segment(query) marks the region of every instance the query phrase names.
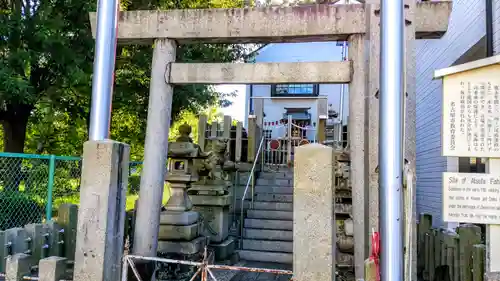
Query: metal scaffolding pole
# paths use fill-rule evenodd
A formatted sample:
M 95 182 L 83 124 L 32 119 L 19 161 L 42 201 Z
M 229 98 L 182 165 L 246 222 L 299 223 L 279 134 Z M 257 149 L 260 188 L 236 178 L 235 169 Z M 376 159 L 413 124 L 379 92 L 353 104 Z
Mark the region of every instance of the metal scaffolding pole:
M 381 49 L 380 66 L 380 95 L 379 99 L 380 105 L 379 150 L 380 180 L 380 191 L 379 195 L 381 246 L 381 281 L 400 281 L 404 279 L 403 224 L 403 200 L 402 196 L 403 180 L 403 160 L 404 104 L 404 0 L 381 0 L 381 36 L 380 45 Z
M 109 137 L 110 119 L 114 74 L 117 39 L 117 22 L 119 7 L 118 9 L 119 0 L 99 0 L 97 10 L 97 24 L 92 86 L 91 113 L 89 136 L 89 140 L 103 140 Z
M 343 143 L 343 130 L 344 110 L 345 89 L 348 86 L 344 84 L 341 84 L 340 98 L 339 103 L 339 108 L 338 119 L 340 124 L 338 125 L 337 138 L 341 147 L 342 147 Z M 342 61 L 345 61 L 347 57 L 348 48 L 347 47 L 347 42 L 343 42 L 342 45 Z M 345 4 L 349 4 L 347 0 Z

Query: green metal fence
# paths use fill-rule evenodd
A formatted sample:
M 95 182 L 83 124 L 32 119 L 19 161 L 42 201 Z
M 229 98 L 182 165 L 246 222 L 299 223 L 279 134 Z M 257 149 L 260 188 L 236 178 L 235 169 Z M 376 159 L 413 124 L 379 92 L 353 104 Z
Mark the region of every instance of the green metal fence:
M 79 204 L 79 193 L 81 169 L 81 158 L 64 156 L 6 153 L 0 153 L 0 230 L 15 227 L 23 226 L 30 223 L 36 223 L 51 220 L 59 206 L 64 203 Z M 139 176 L 142 162 L 131 162 L 129 169 L 129 192 L 138 192 Z

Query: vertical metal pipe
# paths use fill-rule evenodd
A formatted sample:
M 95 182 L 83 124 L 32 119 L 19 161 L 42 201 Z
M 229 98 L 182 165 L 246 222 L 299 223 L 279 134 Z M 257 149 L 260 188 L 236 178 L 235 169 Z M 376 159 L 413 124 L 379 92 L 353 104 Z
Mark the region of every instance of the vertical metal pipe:
M 287 118 L 287 165 L 289 162 L 291 166 L 292 165 L 294 164 L 294 160 L 292 158 L 292 145 L 293 135 L 292 124 L 293 120 L 291 115 L 288 115 Z
M 404 279 L 403 264 L 404 257 L 403 248 L 403 207 L 402 200 L 403 150 L 404 114 L 403 110 L 404 106 L 404 7 L 403 0 L 381 0 L 381 27 L 380 85 L 380 95 L 379 99 L 380 105 L 379 152 L 380 178 L 380 191 L 379 195 L 381 246 L 381 281 L 399 281 Z
M 128 257 L 126 256 L 123 257 L 122 273 L 121 277 L 121 281 L 127 281 L 128 275 L 128 268 L 129 266 L 128 261 Z
M 119 0 L 99 0 L 97 10 L 97 24 L 92 86 L 92 93 L 89 135 L 89 140 L 102 140 L 109 137 L 110 120 L 114 74 L 117 39 L 117 29 L 118 9 Z
M 143 168 L 141 178 L 136 220 L 134 232 L 134 245 L 133 250 L 134 254 L 146 256 L 156 256 L 160 218 L 160 213 L 163 195 L 168 147 L 168 141 L 171 117 L 171 112 L 173 92 L 173 85 L 169 83 L 171 63 L 175 61 L 176 55 L 176 45 L 175 41 L 168 39 L 156 39 L 153 55 L 151 73 L 150 89 L 148 111 Z
M 48 182 L 47 195 L 46 216 L 46 220 L 51 222 L 52 218 L 53 198 L 53 190 L 55 177 L 56 161 L 56 156 L 54 155 L 50 155 L 49 162 L 49 169 Z
M 343 143 L 343 129 L 344 109 L 345 89 L 346 85 L 345 84 L 341 84 L 340 98 L 340 102 L 338 119 L 340 123 L 338 126 L 339 126 L 338 132 L 338 140 L 340 145 L 344 144 Z M 343 42 L 342 51 L 342 61 L 345 61 L 347 56 L 347 42 Z
M 493 56 L 494 52 L 493 49 L 494 45 L 493 30 L 493 4 L 492 0 L 485 0 L 486 25 L 486 56 L 489 57 Z

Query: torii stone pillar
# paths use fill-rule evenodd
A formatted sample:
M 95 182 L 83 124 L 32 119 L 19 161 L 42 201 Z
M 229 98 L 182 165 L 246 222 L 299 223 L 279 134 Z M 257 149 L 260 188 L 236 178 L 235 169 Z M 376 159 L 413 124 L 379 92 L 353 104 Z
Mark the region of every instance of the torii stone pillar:
M 349 132 L 351 163 L 351 173 L 353 192 L 353 202 L 355 249 L 355 265 L 356 279 L 362 279 L 364 275 L 364 260 L 368 257 L 371 246 L 369 234 L 374 230 L 379 232 L 379 184 L 377 171 L 379 154 L 379 107 L 380 37 L 380 0 L 367 0 L 365 9 L 366 31 L 364 41 L 358 36 L 351 36 L 349 43 L 349 57 L 353 62 L 354 76 L 350 85 L 350 101 Z M 406 83 L 404 157 L 409 163 L 408 170 L 412 172 L 414 180 L 416 176 L 416 112 L 415 69 L 414 42 L 416 38 L 415 17 L 416 0 L 405 0 L 405 15 L 406 25 L 405 32 L 406 40 L 405 61 Z M 413 227 L 411 252 L 413 264 L 412 268 L 416 268 L 416 229 Z M 366 47 L 367 51 L 366 63 L 356 62 L 356 57 L 361 57 Z M 406 280 L 416 280 L 416 271 L 407 271 Z M 415 195 L 412 195 L 411 210 L 415 221 Z M 364 88 L 357 80 L 360 76 L 366 78 Z M 451 11 L 451 8 L 446 15 L 439 15 L 448 17 Z M 364 155 L 359 153 L 364 150 Z M 408 204 L 404 207 L 408 210 Z
M 354 259 L 356 279 L 364 279 L 364 261 L 368 255 L 369 239 L 368 241 L 369 224 L 366 220 L 369 216 L 367 205 L 368 201 L 368 193 L 365 167 L 366 139 L 367 97 L 366 99 L 367 90 L 366 75 L 368 71 L 365 59 L 365 47 L 367 43 L 363 34 L 351 35 L 348 40 L 349 48 L 348 52 L 349 60 L 352 60 L 353 76 L 349 88 L 349 105 L 348 128 L 351 166 L 350 177 L 352 189 L 354 236 Z
M 405 47 L 405 96 L 406 94 L 405 107 L 404 151 L 403 153 L 404 157 L 408 162 L 406 169 L 411 175 L 411 179 L 416 179 L 416 81 L 415 34 L 415 10 L 416 0 L 405 0 L 405 20 L 406 24 L 405 31 L 406 42 Z M 408 255 L 411 257 L 411 263 L 405 272 L 405 281 L 417 281 L 417 254 L 416 209 L 416 180 L 411 190 L 411 201 L 405 202 L 404 208 L 405 212 L 411 212 L 411 216 L 407 215 L 406 218 L 411 218 L 411 228 L 405 230 L 410 232 L 410 248 L 405 249 L 405 256 Z M 410 191 L 406 190 L 403 194 Z
M 149 100 L 144 158 L 144 167 L 142 172 L 136 222 L 134 233 L 133 253 L 146 256 L 157 256 L 158 237 L 160 214 L 166 170 L 166 166 L 168 146 L 168 139 L 170 126 L 173 89 L 173 85 L 169 83 L 171 63 L 175 61 L 176 53 L 176 45 L 175 41 L 167 39 L 156 39 L 154 48 L 151 75 Z M 155 231 L 146 231 L 153 229 Z

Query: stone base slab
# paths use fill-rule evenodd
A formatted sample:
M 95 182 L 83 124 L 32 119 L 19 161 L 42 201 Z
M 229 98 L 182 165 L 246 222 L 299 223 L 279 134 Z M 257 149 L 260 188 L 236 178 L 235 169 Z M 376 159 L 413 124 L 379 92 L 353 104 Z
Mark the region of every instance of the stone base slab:
M 179 240 L 190 241 L 197 237 L 199 233 L 199 223 L 195 223 L 191 225 L 160 225 L 158 239 L 161 240 Z
M 235 251 L 236 243 L 235 239 L 232 237 L 228 237 L 227 239 L 220 243 L 216 244 L 211 244 L 210 243 L 209 248 L 213 249 L 215 257 L 215 260 L 220 261 L 226 260 L 231 258 L 231 256 L 234 252 Z
M 198 269 L 199 268 L 189 265 L 184 265 L 171 263 L 157 262 L 156 263 L 155 279 L 142 279 L 145 280 L 168 281 L 189 281 Z M 158 256 L 162 258 L 178 260 L 196 261 L 200 261 L 204 258 L 202 256 L 202 252 L 191 255 L 187 255 L 175 253 L 158 253 Z M 199 274 L 197 280 L 199 280 L 200 275 Z M 128 280 L 134 280 L 133 278 Z
M 234 252 L 234 253 L 230 255 L 227 259 L 218 261 L 217 262 L 218 265 L 223 265 L 232 266 L 237 264 L 241 261 L 240 260 L 238 252 Z
M 160 225 L 180 225 L 182 226 L 191 225 L 199 221 L 199 216 L 198 212 L 190 211 L 185 212 L 171 211 L 163 211 L 160 215 Z
M 488 281 L 500 281 L 500 272 L 486 272 L 484 276 L 486 278 L 483 280 Z
M 200 206 L 228 206 L 230 205 L 232 200 L 231 196 L 227 195 L 221 196 L 199 195 L 190 195 L 190 198 L 193 204 L 193 205 Z
M 174 253 L 188 255 L 192 255 L 201 252 L 204 248 L 206 244 L 206 237 L 199 237 L 190 241 L 172 241 L 162 240 L 158 241 L 158 247 L 157 251 L 163 254 L 170 253 Z
M 337 266 L 341 268 L 352 267 L 354 266 L 354 256 L 353 254 L 337 252 L 336 255 L 336 260 Z
M 188 194 L 195 192 L 195 193 L 208 195 L 215 194 L 222 195 L 227 194 L 228 190 L 227 189 L 231 186 L 231 182 L 221 180 L 218 180 L 214 181 L 206 181 L 206 183 L 203 183 L 203 181 L 196 183 L 192 184 L 189 190 Z

